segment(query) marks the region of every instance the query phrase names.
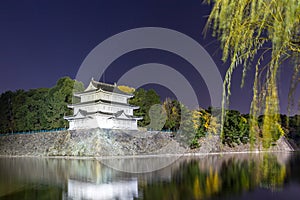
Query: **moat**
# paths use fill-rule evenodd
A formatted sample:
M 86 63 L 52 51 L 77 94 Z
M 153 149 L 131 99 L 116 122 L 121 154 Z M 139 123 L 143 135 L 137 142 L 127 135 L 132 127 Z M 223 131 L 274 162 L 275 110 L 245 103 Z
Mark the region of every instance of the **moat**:
M 289 153 L 271 153 L 233 154 L 197 156 L 182 156 L 166 167 L 148 173 L 130 173 L 114 169 L 108 166 L 105 161 L 96 158 L 90 159 L 76 159 L 56 158 L 0 157 L 0 199 L 255 199 L 265 199 L 269 198 L 284 199 L 298 199 L 300 192 L 300 175 L 299 171 L 300 161 L 300 154 L 296 152 Z M 139 165 L 148 165 L 163 157 L 154 157 L 150 159 L 136 158 L 135 162 Z M 112 158 L 109 163 L 115 163 Z

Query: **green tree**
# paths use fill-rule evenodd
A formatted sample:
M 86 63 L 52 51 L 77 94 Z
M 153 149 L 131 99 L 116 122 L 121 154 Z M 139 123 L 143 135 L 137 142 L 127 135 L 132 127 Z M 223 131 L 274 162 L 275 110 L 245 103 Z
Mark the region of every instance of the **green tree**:
M 165 125 L 164 124 L 164 129 L 169 130 L 176 131 L 178 130 L 180 126 L 181 116 L 181 110 L 180 106 L 181 106 L 179 101 L 175 100 L 170 100 L 172 99 L 168 98 L 163 102 L 163 106 L 165 110 L 167 115 L 167 119 Z
M 38 130 L 45 127 L 47 124 L 44 117 L 46 112 L 45 107 L 46 109 L 45 103 L 48 93 L 48 89 L 44 88 L 38 89 L 33 89 L 26 92 L 23 90 L 18 90 L 14 92 L 10 91 L 2 94 L 0 99 L 1 115 L 1 132 L 13 132 L 34 130 Z
M 14 128 L 13 125 L 13 120 L 12 103 L 14 94 L 12 91 L 8 91 L 2 94 L 1 93 L 0 100 L 0 129 L 2 133 L 12 132 Z
M 230 65 L 225 77 L 223 99 L 223 106 L 227 104 L 230 94 L 232 72 L 239 66 L 243 67 L 243 77 L 241 85 L 243 85 L 245 76 L 248 69 L 253 65 L 256 69 L 253 91 L 253 98 L 251 106 L 251 125 L 250 130 L 251 138 L 257 137 L 258 116 L 263 113 L 265 117 L 263 121 L 262 132 L 264 143 L 268 144 L 280 129 L 279 107 L 277 79 L 284 61 L 291 58 L 294 63 L 294 73 L 291 84 L 290 97 L 294 94 L 295 88 L 299 82 L 299 78 L 300 28 L 300 5 L 299 1 L 291 0 L 241 0 L 237 1 L 219 0 L 208 0 L 208 2 L 213 2 L 214 5 L 208 19 L 207 27 L 212 27 L 214 36 L 217 36 L 220 41 L 223 52 L 223 61 L 230 59 Z M 261 62 L 268 55 L 271 57 L 267 65 L 262 65 Z M 225 110 L 223 110 L 223 121 L 225 114 Z
M 73 92 L 84 90 L 83 84 L 64 76 L 63 78 L 59 79 L 56 85 L 52 88 L 42 88 L 32 89 L 28 91 L 18 90 L 14 92 L 10 91 L 4 93 L 0 95 L 0 132 L 3 133 L 39 130 L 43 129 L 62 128 L 68 126 L 67 121 L 62 118 L 65 115 L 73 114 L 71 110 L 67 108 L 67 104 L 71 104 L 72 100 Z
M 159 104 L 154 104 L 156 105 L 151 106 L 149 112 L 149 114 L 151 121 L 149 125 L 146 127 L 152 130 L 160 131 L 163 128 L 166 121 L 167 115 L 166 117 L 166 112 L 163 106 Z
M 159 95 L 152 89 L 147 91 L 142 88 L 138 88 L 140 89 L 135 90 L 133 98 L 129 100 L 129 103 L 136 106 L 139 106 L 139 109 L 135 110 L 134 113 L 135 116 L 143 117 L 143 119 L 138 121 L 138 125 L 142 127 L 144 127 L 150 124 L 149 109 L 150 111 L 151 106 L 161 103 Z
M 249 139 L 249 125 L 247 119 L 241 115 L 238 111 L 231 110 L 227 110 L 229 111 L 226 111 L 226 114 L 224 122 L 223 133 L 222 142 L 230 146 L 234 146 L 234 144 L 248 143 Z
M 293 115 L 295 116 L 291 116 L 289 117 L 288 126 L 289 124 L 288 129 L 288 135 L 287 133 L 288 138 L 292 140 L 292 143 L 295 143 L 299 148 L 300 146 L 300 115 Z
M 68 126 L 68 122 L 63 118 L 64 116 L 73 114 L 71 109 L 67 108 L 67 105 L 73 103 L 73 93 L 79 91 L 83 91 L 83 84 L 72 79 L 68 77 L 63 77 L 57 81 L 57 83 L 54 87 L 50 89 L 48 96 L 49 94 L 49 96 L 46 103 L 48 107 L 47 110 L 47 120 L 50 126 L 50 129 L 67 127 Z
M 28 109 L 26 108 L 27 92 L 26 92 L 23 90 L 16 90 L 18 91 L 14 92 L 14 97 L 12 101 L 12 112 L 14 116 L 14 121 L 13 119 L 14 125 L 14 131 L 24 131 L 26 126 L 25 124 L 27 113 L 28 115 Z
M 193 113 L 193 117 L 194 129 L 196 133 L 195 138 L 199 139 L 201 137 L 207 136 L 206 135 L 208 129 L 209 123 L 209 115 L 205 110 L 201 109 L 199 110 L 194 110 Z
M 16 95 L 16 97 L 13 105 L 14 109 L 13 108 L 16 119 L 15 122 L 16 123 L 16 127 L 15 131 L 28 131 L 46 129 L 48 128 L 48 124 L 46 118 L 47 111 L 47 107 L 45 103 L 47 101 L 48 97 L 48 93 L 49 89 L 47 88 L 41 88 L 37 89 L 34 89 L 30 90 L 23 95 L 22 93 Z
M 193 124 L 194 126 L 192 119 L 192 111 L 187 108 L 184 104 L 180 103 L 180 130 L 188 140 L 186 140 L 190 142 L 192 138 L 190 137 L 193 137 L 195 132 L 194 129 Z

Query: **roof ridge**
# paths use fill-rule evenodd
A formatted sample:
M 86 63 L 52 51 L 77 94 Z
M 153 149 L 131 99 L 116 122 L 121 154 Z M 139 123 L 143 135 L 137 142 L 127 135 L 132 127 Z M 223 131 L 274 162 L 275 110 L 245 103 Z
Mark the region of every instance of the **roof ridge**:
M 115 84 L 111 84 L 102 82 L 96 81 L 94 79 L 90 80 L 96 84 L 107 86 L 112 87 L 117 87 L 116 82 Z

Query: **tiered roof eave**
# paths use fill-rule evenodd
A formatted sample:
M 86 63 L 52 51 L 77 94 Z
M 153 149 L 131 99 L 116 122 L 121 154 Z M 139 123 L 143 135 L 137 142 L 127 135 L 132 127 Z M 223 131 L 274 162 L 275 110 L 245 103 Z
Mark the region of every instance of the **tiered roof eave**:
M 99 99 L 101 100 L 97 100 L 84 102 L 73 104 L 68 104 L 67 106 L 70 108 L 79 107 L 85 105 L 93 105 L 97 104 L 114 105 L 119 105 L 133 109 L 139 109 L 139 106 L 136 106 L 125 103 L 115 102 L 105 100 Z
M 134 115 L 129 115 L 125 114 L 123 110 L 119 111 L 116 113 L 109 113 L 100 111 L 92 112 L 87 112 L 83 110 L 79 109 L 79 111 L 74 115 L 69 116 L 65 116 L 64 119 L 68 120 L 84 118 L 91 117 L 91 115 L 99 114 L 112 117 L 112 118 L 114 117 L 116 118 L 123 114 L 123 115 L 127 117 L 127 119 L 122 119 L 125 120 L 139 120 L 143 119 L 142 117 L 132 116 Z M 120 119 L 119 117 L 118 119 Z

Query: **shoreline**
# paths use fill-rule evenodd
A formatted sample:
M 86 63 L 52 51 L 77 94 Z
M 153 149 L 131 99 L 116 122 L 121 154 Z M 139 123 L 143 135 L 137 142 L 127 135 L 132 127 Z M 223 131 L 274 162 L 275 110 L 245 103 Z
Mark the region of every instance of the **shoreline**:
M 298 150 L 290 147 L 285 139 L 279 139 L 276 146 L 273 146 L 268 149 L 263 149 L 259 146 L 252 147 L 248 144 L 242 144 L 232 147 L 222 145 L 218 136 L 205 137 L 200 140 L 200 147 L 195 149 L 191 149 L 185 145 L 185 141 L 181 142 L 170 138 L 168 134 L 149 134 L 147 139 L 139 137 L 148 133 L 139 131 L 134 134 L 121 130 L 111 130 L 93 129 L 86 131 L 64 131 L 58 132 L 40 133 L 28 135 L 13 135 L 0 137 L 0 157 L 29 157 L 52 158 L 81 159 L 113 159 L 136 158 L 167 157 L 196 156 L 217 155 L 250 153 L 281 152 L 289 152 Z
M 296 150 L 291 151 L 277 150 L 276 151 L 272 150 L 266 150 L 260 151 L 254 150 L 256 151 L 240 151 L 226 152 L 222 152 L 196 153 L 192 153 L 172 154 L 159 154 L 139 155 L 130 155 L 110 156 L 55 156 L 35 155 L 0 155 L 0 158 L 35 158 L 52 159 L 83 160 L 96 160 L 117 159 L 121 159 L 140 158 L 145 158 L 166 157 L 196 157 L 203 156 L 220 155 L 241 154 L 254 154 L 275 153 L 283 153 L 290 154 L 300 152 L 300 151 Z

